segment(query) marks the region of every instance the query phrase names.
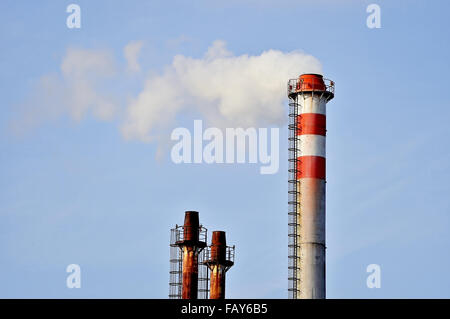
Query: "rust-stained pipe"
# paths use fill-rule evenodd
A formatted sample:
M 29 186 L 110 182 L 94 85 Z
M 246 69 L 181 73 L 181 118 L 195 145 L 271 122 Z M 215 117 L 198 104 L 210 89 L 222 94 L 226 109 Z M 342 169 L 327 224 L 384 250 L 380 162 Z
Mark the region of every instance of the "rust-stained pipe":
M 189 241 L 190 242 L 197 242 L 199 238 L 199 213 L 196 211 L 186 211 L 185 213 L 184 226 L 183 231 L 184 235 L 183 238 L 185 242 Z
M 183 262 L 182 293 L 182 299 L 197 299 L 198 285 L 198 257 L 197 252 L 195 247 L 189 246 L 183 246 Z
M 227 250 L 226 241 L 226 237 L 225 232 L 221 231 L 214 231 L 212 237 L 212 241 L 210 249 L 210 257 L 207 264 L 210 269 L 211 273 L 210 284 L 210 299 L 225 299 L 225 284 L 226 272 L 233 264 L 232 260 L 227 260 L 226 252 Z
M 183 240 L 178 243 L 183 253 L 182 285 L 182 299 L 197 299 L 198 287 L 198 258 L 199 248 L 203 248 L 206 244 L 199 241 L 199 230 L 200 232 L 199 215 L 197 211 L 186 211 L 183 230 Z

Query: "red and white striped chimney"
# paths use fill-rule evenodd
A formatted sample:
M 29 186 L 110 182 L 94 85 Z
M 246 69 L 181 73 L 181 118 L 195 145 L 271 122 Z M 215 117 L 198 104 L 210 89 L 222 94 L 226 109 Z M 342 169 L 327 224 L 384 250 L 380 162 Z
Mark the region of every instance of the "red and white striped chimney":
M 298 79 L 290 80 L 288 84 L 288 93 L 290 104 L 289 166 L 289 262 L 289 297 L 296 299 L 313 299 L 326 297 L 325 280 L 325 213 L 326 141 L 326 103 L 334 97 L 334 83 L 317 74 L 303 74 Z

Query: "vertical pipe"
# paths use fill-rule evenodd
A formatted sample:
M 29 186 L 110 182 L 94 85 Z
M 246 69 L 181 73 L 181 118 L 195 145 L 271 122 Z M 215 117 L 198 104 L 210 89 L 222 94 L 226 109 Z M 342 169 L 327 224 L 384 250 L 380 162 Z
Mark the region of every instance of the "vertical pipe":
M 220 265 L 211 265 L 211 270 L 210 295 L 210 299 L 225 299 L 225 290 L 226 272 L 224 267 Z
M 299 292 L 296 298 L 307 299 L 321 299 L 326 297 L 325 266 L 325 190 L 326 144 L 325 140 L 326 130 L 326 102 L 334 96 L 328 91 L 321 75 L 313 74 L 305 74 L 300 76 L 297 84 L 296 93 L 293 98 L 298 106 L 298 113 L 296 117 L 296 140 L 298 152 L 296 162 L 296 176 L 298 193 L 296 202 L 297 220 L 298 245 L 296 247 L 296 255 L 300 264 L 296 270 L 296 279 L 299 284 Z
M 303 96 L 299 96 L 301 108 L 298 118 L 298 136 L 299 150 L 297 179 L 299 184 L 299 214 L 300 220 L 299 225 L 300 243 L 299 247 L 300 251 L 300 298 L 314 299 L 319 298 L 325 298 L 326 294 L 325 289 L 325 133 L 326 129 L 325 100 L 311 93 L 304 93 Z
M 182 247 L 183 251 L 183 263 L 182 294 L 182 299 L 197 299 L 198 291 L 198 257 L 197 252 L 195 247 L 189 246 Z
M 212 235 L 211 254 L 209 262 L 209 266 L 211 271 L 210 286 L 210 299 L 225 299 L 225 282 L 226 272 L 229 266 L 226 259 L 226 237 L 225 232 L 221 231 L 214 231 Z
M 199 216 L 197 211 L 186 211 L 185 216 L 183 232 L 183 241 L 179 244 L 183 252 L 182 287 L 182 299 L 197 299 L 198 289 L 198 269 L 199 235 Z

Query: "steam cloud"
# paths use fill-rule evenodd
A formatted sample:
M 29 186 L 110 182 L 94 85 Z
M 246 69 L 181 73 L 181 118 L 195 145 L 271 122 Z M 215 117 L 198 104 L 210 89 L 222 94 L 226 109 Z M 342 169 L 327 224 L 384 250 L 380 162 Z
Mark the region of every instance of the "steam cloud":
M 117 108 L 114 101 L 105 94 L 100 94 L 100 88 L 95 84 L 100 82 L 105 78 L 111 77 L 115 72 L 115 67 L 112 55 L 105 51 L 92 51 L 76 49 L 69 49 L 61 65 L 61 69 L 66 87 L 65 91 L 66 102 L 62 105 L 67 105 L 71 114 L 76 120 L 80 120 L 88 111 L 92 111 L 93 115 L 98 118 L 104 120 L 111 120 Z
M 284 124 L 285 120 L 286 79 L 297 77 L 301 73 L 321 73 L 321 64 L 316 58 L 298 51 L 285 53 L 277 50 L 269 50 L 253 56 L 247 55 L 236 56 L 227 50 L 224 41 L 215 41 L 201 59 L 177 55 L 161 74 L 150 76 L 145 82 L 143 90 L 121 110 L 111 81 L 122 81 L 127 78 L 121 75 L 138 73 L 141 69 L 138 59 L 144 42 L 134 41 L 125 46 L 123 52 L 126 62 L 126 68 L 117 69 L 116 63 L 111 52 L 104 50 L 68 49 L 62 61 L 59 73 L 43 75 L 28 101 L 24 103 L 24 111 L 19 121 L 12 124 L 17 128 L 33 126 L 38 122 L 67 114 L 78 122 L 88 114 L 100 120 L 118 119 L 122 134 L 127 139 L 135 139 L 143 141 L 167 141 L 170 135 L 169 131 L 177 126 L 176 120 L 180 115 L 187 114 L 205 120 L 209 125 L 217 127 L 261 127 Z
M 115 64 L 112 54 L 108 51 L 76 49 L 69 48 L 62 60 L 59 73 L 46 74 L 40 77 L 27 100 L 18 105 L 16 118 L 11 121 L 10 126 L 15 133 L 21 134 L 45 121 L 67 115 L 76 121 L 82 120 L 87 114 L 104 121 L 109 121 L 114 117 L 119 107 L 117 101 L 109 95 L 102 85 L 115 74 Z
M 124 49 L 124 55 L 127 61 L 127 71 L 131 73 L 134 73 L 142 71 L 138 62 L 139 55 L 142 49 L 143 43 L 142 41 L 133 41 L 126 45 Z
M 147 81 L 143 90 L 127 107 L 125 121 L 121 129 L 126 139 L 139 139 L 145 141 L 150 141 L 158 137 L 160 131 L 175 123 L 176 116 L 183 112 L 192 112 L 200 115 L 211 125 L 219 127 L 227 126 L 232 127 L 255 127 L 267 125 L 276 125 L 284 122 L 283 102 L 285 97 L 287 79 L 296 77 L 303 72 L 321 73 L 321 63 L 312 56 L 296 51 L 285 53 L 275 50 L 268 50 L 257 56 L 251 56 L 247 55 L 235 56 L 227 50 L 223 41 L 215 41 L 205 54 L 203 58 L 197 59 L 180 55 L 175 56 L 171 65 L 167 67 L 162 74 L 150 77 Z

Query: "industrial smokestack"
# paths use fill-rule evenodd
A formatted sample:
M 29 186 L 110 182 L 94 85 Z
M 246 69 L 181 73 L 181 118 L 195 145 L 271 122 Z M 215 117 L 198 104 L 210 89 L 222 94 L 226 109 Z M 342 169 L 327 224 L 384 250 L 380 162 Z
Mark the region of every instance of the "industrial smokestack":
M 214 231 L 212 237 L 211 245 L 208 250 L 209 254 L 205 263 L 210 269 L 210 299 L 225 299 L 225 284 L 226 272 L 234 265 L 234 253 L 235 247 L 228 247 L 226 244 L 226 234 L 222 231 Z
M 182 250 L 182 286 L 181 299 L 197 299 L 198 295 L 198 253 L 206 246 L 206 242 L 200 240 L 200 233 L 201 227 L 199 221 L 199 214 L 195 211 L 186 211 L 182 234 L 184 235 L 176 241 L 176 245 Z
M 326 103 L 334 97 L 334 83 L 318 74 L 303 74 L 298 79 L 288 80 L 288 96 L 290 100 L 289 123 L 289 261 L 289 297 L 295 299 L 317 299 L 326 298 L 325 272 L 325 163 L 326 107 Z

